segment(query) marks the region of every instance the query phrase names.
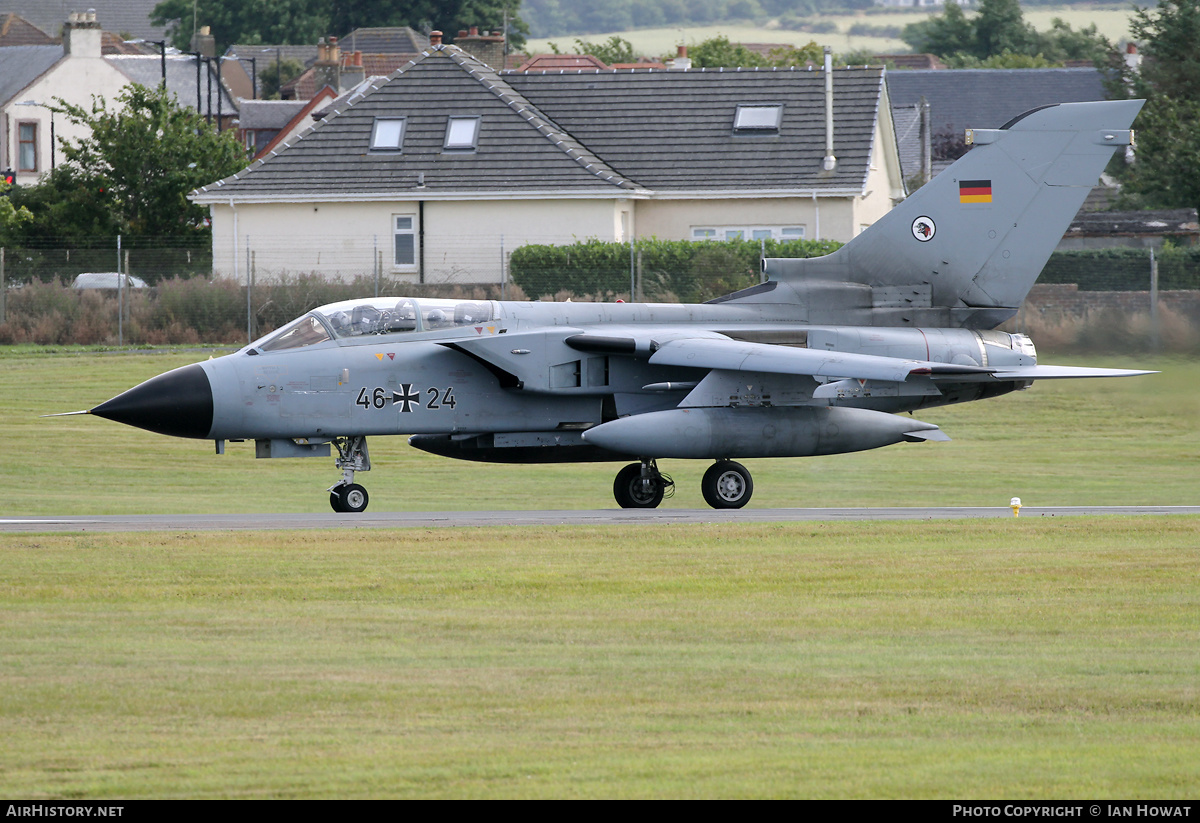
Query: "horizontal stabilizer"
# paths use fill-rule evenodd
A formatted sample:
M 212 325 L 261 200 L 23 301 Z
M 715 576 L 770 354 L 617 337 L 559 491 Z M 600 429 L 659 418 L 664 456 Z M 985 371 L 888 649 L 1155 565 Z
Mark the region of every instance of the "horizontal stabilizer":
M 1057 379 L 1118 377 L 1136 376 L 1159 373 L 1157 371 L 1102 368 L 1092 368 L 1048 365 L 1038 365 L 1011 368 L 995 372 L 993 376 L 996 380 Z
M 923 441 L 940 442 L 948 442 L 952 439 L 938 428 L 906 432 L 902 435 L 907 442 L 919 442 Z

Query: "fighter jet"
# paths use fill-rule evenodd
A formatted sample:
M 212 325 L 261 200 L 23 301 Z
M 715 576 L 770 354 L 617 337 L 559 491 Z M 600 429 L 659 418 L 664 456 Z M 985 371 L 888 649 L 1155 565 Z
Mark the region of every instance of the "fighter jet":
M 1115 149 L 1132 144 L 1131 123 L 1143 103 L 1137 100 L 1053 105 L 1022 114 L 999 129 L 968 131 L 972 150 L 840 249 L 820 259 L 764 259 L 764 282 L 700 305 L 372 298 L 324 305 L 230 355 L 163 373 L 90 410 L 90 414 L 171 436 L 213 440 L 220 455 L 228 442 L 254 441 L 257 458 L 332 456 L 342 476 L 327 492 L 334 511 L 365 511 L 369 496 L 354 476 L 371 468 L 367 437 L 405 434 L 414 448 L 459 459 L 505 463 L 628 461 L 615 475 L 614 496 L 621 507 L 656 508 L 672 482 L 657 466 L 660 459 L 713 460 L 700 485 L 704 499 L 715 508 L 741 508 L 752 498 L 753 478 L 735 459 L 839 454 L 907 442 L 948 440 L 937 426 L 899 414 L 1023 390 L 1039 379 L 1126 376 L 1150 372 L 1041 366 L 1028 336 L 994 330 L 1014 314 Z

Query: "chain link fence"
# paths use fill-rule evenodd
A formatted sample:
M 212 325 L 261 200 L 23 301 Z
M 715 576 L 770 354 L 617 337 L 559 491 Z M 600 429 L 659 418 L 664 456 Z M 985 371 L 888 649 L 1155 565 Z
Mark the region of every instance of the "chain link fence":
M 0 343 L 161 345 L 205 343 L 239 345 L 274 329 L 316 306 L 363 296 L 417 296 L 486 299 L 630 300 L 699 302 L 759 282 L 759 256 L 813 256 L 830 252 L 837 244 L 806 241 L 673 242 L 652 240 L 622 244 L 588 241 L 566 246 L 505 242 L 504 237 L 412 237 L 411 248 L 390 237 L 364 235 L 345 242 L 308 238 L 294 240 L 239 238 L 239 248 L 215 263 L 208 238 L 87 238 L 85 242 L 50 241 L 35 247 L 0 250 Z M 1124 249 L 1055 252 L 1018 315 L 1003 328 L 1029 333 L 1043 349 L 1200 351 L 1200 247 Z M 71 284 L 83 272 L 121 272 L 144 281 L 145 287 L 76 289 Z M 409 250 L 415 265 L 396 265 Z

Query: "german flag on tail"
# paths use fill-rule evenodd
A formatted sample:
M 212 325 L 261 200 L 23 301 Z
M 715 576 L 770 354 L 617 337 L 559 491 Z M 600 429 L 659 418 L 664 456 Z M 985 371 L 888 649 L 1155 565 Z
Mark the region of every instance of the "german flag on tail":
M 992 202 L 992 185 L 991 180 L 961 180 L 959 184 L 959 193 L 960 203 L 967 203 L 976 204 Z

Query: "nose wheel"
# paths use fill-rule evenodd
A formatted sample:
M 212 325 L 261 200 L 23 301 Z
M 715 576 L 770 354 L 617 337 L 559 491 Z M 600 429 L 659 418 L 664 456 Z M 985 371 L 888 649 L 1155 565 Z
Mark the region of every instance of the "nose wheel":
M 359 513 L 367 508 L 369 496 L 365 488 L 353 482 L 355 471 L 367 471 L 371 468 L 365 436 L 352 436 L 348 437 L 335 438 L 332 442 L 340 454 L 335 461 L 335 466 L 343 471 L 343 477 L 341 482 L 328 489 L 331 508 L 338 513 Z
M 369 495 L 363 486 L 356 484 L 336 486 L 330 493 L 330 504 L 334 511 L 340 513 L 357 513 L 365 510 L 369 500 Z

